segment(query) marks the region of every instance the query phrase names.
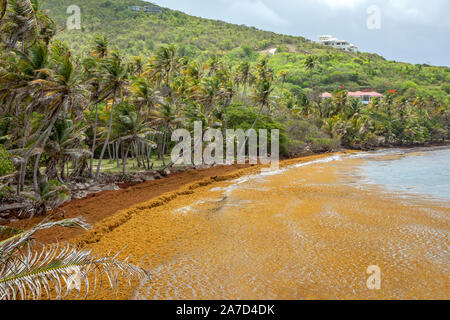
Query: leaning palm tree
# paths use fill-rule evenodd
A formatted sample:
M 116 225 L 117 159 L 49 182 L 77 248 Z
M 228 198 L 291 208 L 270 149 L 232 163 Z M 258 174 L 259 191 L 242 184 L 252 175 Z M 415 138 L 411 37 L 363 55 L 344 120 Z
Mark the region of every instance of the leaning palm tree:
M 70 57 L 70 53 L 67 48 L 59 43 L 56 43 L 53 49 L 52 60 L 51 66 L 39 71 L 46 76 L 29 82 L 30 88 L 34 88 L 37 92 L 33 102 L 36 106 L 35 109 L 40 111 L 45 115 L 42 124 L 39 128 L 34 140 L 31 141 L 28 147 L 24 149 L 23 160 L 21 167 L 18 186 L 19 194 L 24 184 L 25 175 L 28 161 L 35 154 L 35 149 L 44 146 L 57 120 L 63 112 L 70 113 L 80 106 L 84 101 L 85 91 L 81 83 L 80 75 L 74 62 Z M 34 184 L 36 189 L 37 183 L 35 179 Z
M 6 13 L 7 5 L 7 0 L 1 0 L 0 3 L 0 22 L 1 22 Z
M 7 51 L 17 47 L 15 46 L 21 43 L 22 52 L 30 44 L 32 45 L 37 40 L 39 31 L 39 25 L 36 14 L 36 7 L 37 1 L 25 0 L 11 0 L 7 1 L 2 1 L 0 16 L 1 37 L 5 43 Z
M 101 168 L 101 164 L 109 142 L 111 134 L 114 110 L 114 107 L 118 98 L 123 99 L 123 91 L 128 83 L 128 67 L 118 52 L 113 52 L 110 58 L 105 59 L 102 63 L 103 83 L 103 96 L 106 98 L 112 97 L 112 101 L 110 109 L 110 114 L 107 135 L 100 155 L 95 178 L 98 180 Z
M 40 94 L 40 104 L 44 107 L 47 114 L 48 124 L 47 128 L 27 150 L 24 155 L 25 164 L 22 165 L 21 178 L 19 185 L 23 186 L 26 172 L 26 164 L 36 148 L 40 146 L 45 146 L 57 120 L 64 113 L 68 114 L 73 112 L 83 104 L 86 100 L 85 98 L 86 92 L 81 82 L 81 76 L 75 63 L 70 57 L 70 53 L 69 49 L 61 44 L 57 43 L 53 49 L 52 67 L 42 71 L 46 75 L 46 79 L 39 79 L 31 81 L 30 86 L 37 87 Z M 35 190 L 37 187 L 36 174 L 34 180 Z M 39 155 L 36 161 L 39 162 Z
M 173 44 L 169 46 L 163 46 L 157 50 L 155 54 L 153 67 L 149 70 L 153 70 L 156 78 L 159 79 L 159 83 L 163 78 L 165 86 L 169 86 L 169 82 L 172 75 L 178 68 L 178 60 L 176 52 L 176 48 Z
M 244 89 L 243 90 L 243 96 L 244 100 L 246 98 L 247 88 L 248 83 L 251 72 L 250 67 L 250 63 L 246 61 L 241 63 L 238 67 L 238 73 L 237 77 L 238 79 L 237 84 L 242 84 Z
M 105 58 L 108 54 L 108 41 L 106 37 L 107 36 L 102 35 L 101 36 L 97 36 L 95 39 L 95 45 L 92 51 L 91 50 L 91 55 L 94 56 L 101 58 Z
M 316 68 L 318 64 L 318 58 L 317 56 L 309 55 L 306 59 L 304 63 L 306 69 L 310 71 Z
M 158 101 L 158 91 L 154 90 L 151 84 L 147 79 L 143 78 L 136 78 L 132 83 L 130 87 L 130 91 L 131 91 L 135 99 L 136 105 L 140 106 L 140 115 L 139 113 L 140 118 L 144 118 L 148 116 L 150 111 L 155 107 L 155 105 Z
M 267 60 L 263 59 L 258 65 L 258 70 L 259 78 L 254 89 L 254 95 L 253 99 L 256 105 L 260 105 L 259 111 L 250 129 L 250 131 L 254 129 L 261 115 L 266 108 L 270 110 L 270 97 L 274 89 L 272 84 L 273 78 L 273 72 L 268 66 Z M 241 148 L 240 153 L 244 150 L 246 143 L 244 143 Z M 246 142 L 248 138 L 246 135 Z
M 118 142 L 122 145 L 122 155 L 123 159 L 122 166 L 122 174 L 126 175 L 126 165 L 130 148 L 134 146 L 138 158 L 138 145 L 144 144 L 153 148 L 156 145 L 148 139 L 148 136 L 155 133 L 146 122 L 146 119 L 140 117 L 135 107 L 126 103 L 120 105 L 114 116 L 113 127 L 115 134 L 118 138 Z
M 164 168 L 166 167 L 165 158 L 165 152 L 167 145 L 167 139 L 170 135 L 173 129 L 181 122 L 181 118 L 177 112 L 175 105 L 169 102 L 164 104 L 161 104 L 159 109 L 154 111 L 152 116 L 155 120 L 155 123 L 160 126 L 162 133 L 160 138 L 159 149 L 159 154 L 162 160 Z
M 64 183 L 64 169 L 66 164 L 70 159 L 77 160 L 90 156 L 91 152 L 85 146 L 84 141 L 86 138 L 85 132 L 87 128 L 81 121 L 74 121 L 74 119 L 70 117 L 65 117 L 67 118 L 57 120 L 47 143 L 44 148 L 47 156 L 46 173 L 49 178 L 53 180 L 59 180 L 59 182 Z M 58 176 L 57 167 L 59 163 L 61 172 Z
M 54 227 L 77 227 L 85 229 L 91 228 L 82 218 L 76 218 L 53 222 L 43 222 L 27 231 L 18 230 L 10 227 L 0 226 L 0 236 L 7 235 L 7 239 L 0 242 L 0 300 L 36 300 L 44 298 L 51 299 L 63 299 L 69 296 L 77 299 L 83 291 L 86 297 L 90 294 L 95 294 L 102 288 L 102 278 L 108 279 L 109 286 L 117 291 L 119 278 L 124 278 L 129 281 L 133 278 L 145 279 L 149 276 L 146 271 L 130 264 L 126 261 L 117 260 L 117 255 L 98 256 L 87 250 L 76 248 L 68 244 L 64 245 L 57 244 L 44 247 L 39 250 L 35 248 L 31 240 L 33 235 L 40 230 L 48 229 Z

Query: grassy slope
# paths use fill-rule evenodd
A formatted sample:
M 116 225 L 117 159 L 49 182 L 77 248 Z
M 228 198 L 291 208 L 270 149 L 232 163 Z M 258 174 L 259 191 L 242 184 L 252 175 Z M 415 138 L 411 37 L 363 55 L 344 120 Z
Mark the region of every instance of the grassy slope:
M 286 88 L 297 91 L 317 86 L 324 90 L 332 90 L 342 85 L 350 90 L 373 89 L 383 92 L 391 89 L 395 89 L 406 95 L 428 93 L 443 100 L 450 101 L 450 68 L 417 65 L 388 61 L 376 54 L 363 53 L 353 54 L 327 48 L 300 37 L 285 36 L 244 26 L 240 26 L 218 21 L 189 16 L 181 12 L 165 9 L 162 14 L 151 14 L 130 11 L 130 5 L 148 5 L 148 2 L 137 0 L 78 0 L 77 4 L 82 10 L 82 30 L 65 30 L 57 36 L 78 53 L 86 53 L 91 45 L 95 36 L 99 34 L 107 34 L 112 46 L 123 51 L 129 56 L 136 55 L 147 57 L 159 46 L 176 42 L 182 54 L 193 58 L 204 59 L 212 53 L 225 55 L 227 59 L 233 62 L 244 60 L 255 61 L 258 57 L 258 52 L 271 47 L 280 47 L 279 53 L 270 60 L 276 73 L 282 70 L 288 71 Z M 61 27 L 67 19 L 66 8 L 73 4 L 73 0 L 46 0 L 45 6 Z M 303 63 L 308 54 L 313 54 L 319 57 L 319 68 L 311 72 L 306 72 Z

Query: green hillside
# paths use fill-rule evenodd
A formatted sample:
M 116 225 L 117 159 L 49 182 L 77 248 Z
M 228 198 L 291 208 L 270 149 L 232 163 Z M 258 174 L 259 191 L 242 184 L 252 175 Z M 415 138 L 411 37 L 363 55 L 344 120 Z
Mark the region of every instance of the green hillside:
M 437 98 L 449 101 L 450 87 L 450 68 L 417 65 L 388 61 L 376 54 L 364 53 L 353 54 L 325 47 L 301 37 L 288 36 L 260 30 L 252 27 L 242 26 L 190 16 L 181 12 L 163 8 L 163 13 L 156 14 L 131 11 L 131 5 L 144 6 L 150 3 L 137 0 L 78 0 L 77 5 L 81 8 L 82 18 L 82 30 L 64 30 L 56 37 L 66 42 L 76 53 L 86 53 L 92 45 L 95 36 L 103 34 L 107 36 L 111 46 L 130 56 L 149 57 L 155 50 L 163 45 L 176 44 L 180 55 L 203 61 L 213 54 L 222 55 L 231 62 L 246 60 L 256 62 L 260 53 L 269 48 L 278 48 L 277 54 L 271 58 L 270 62 L 276 74 L 286 72 L 285 80 L 286 88 L 298 93 L 304 89 L 308 91 L 317 86 L 323 90 L 332 91 L 342 86 L 349 90 L 374 89 L 382 93 L 393 89 L 409 96 L 420 94 L 431 94 Z M 68 6 L 74 3 L 70 0 L 46 0 L 44 6 L 60 27 L 64 25 L 69 16 L 66 12 Z M 305 73 L 304 63 L 309 55 L 317 57 L 318 67 Z
M 149 55 L 156 48 L 165 44 L 183 44 L 183 52 L 188 56 L 193 57 L 203 53 L 228 53 L 234 50 L 236 54 L 242 53 L 238 49 L 244 46 L 258 50 L 262 50 L 270 46 L 279 44 L 306 45 L 307 41 L 303 38 L 280 35 L 270 32 L 261 31 L 250 27 L 234 25 L 219 21 L 211 20 L 190 16 L 178 11 L 163 9 L 163 13 L 157 14 L 131 11 L 131 5 L 142 6 L 153 5 L 147 2 L 136 0 L 98 0 L 94 1 L 86 0 L 80 0 L 75 3 L 80 7 L 82 16 L 82 30 L 67 30 L 59 35 L 60 39 L 69 40 L 73 49 L 80 51 L 87 49 L 93 34 L 105 34 L 111 41 L 111 45 L 126 51 L 131 55 Z M 61 27 L 67 19 L 66 9 L 75 2 L 68 0 L 46 0 L 44 6 L 48 8 L 50 14 Z

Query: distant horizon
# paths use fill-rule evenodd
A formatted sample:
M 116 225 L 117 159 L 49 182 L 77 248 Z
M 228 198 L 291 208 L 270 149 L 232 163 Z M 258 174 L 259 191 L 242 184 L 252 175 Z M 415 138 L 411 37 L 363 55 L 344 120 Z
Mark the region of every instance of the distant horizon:
M 394 5 L 392 0 L 376 0 L 371 3 L 366 0 L 279 0 L 277 6 L 273 9 L 273 1 L 265 0 L 222 0 L 210 1 L 198 0 L 193 3 L 176 0 L 144 0 L 147 2 L 170 9 L 180 11 L 193 16 L 222 21 L 228 23 L 253 27 L 266 31 L 305 38 L 314 42 L 322 35 L 331 35 L 354 44 L 362 52 L 377 54 L 391 61 L 413 64 L 423 64 L 440 67 L 450 67 L 450 56 L 445 53 L 450 51 L 450 46 L 448 42 L 434 40 L 436 39 L 450 39 L 450 22 L 442 21 L 446 7 L 450 10 L 450 2 L 441 0 L 429 0 L 430 6 L 435 5 L 434 10 L 417 9 L 421 4 L 415 0 L 406 0 L 398 1 Z M 369 25 L 378 14 L 370 5 L 374 2 L 379 4 L 375 8 L 379 8 L 380 26 L 375 25 L 375 29 L 369 29 Z M 300 9 L 306 9 L 310 12 L 305 12 L 306 19 L 300 19 L 296 15 Z M 393 10 L 403 12 L 403 16 L 396 14 Z M 302 32 L 292 30 L 301 28 Z M 318 9 L 323 14 L 317 15 Z M 438 9 L 439 5 L 445 9 Z M 429 48 L 436 48 L 430 52 Z

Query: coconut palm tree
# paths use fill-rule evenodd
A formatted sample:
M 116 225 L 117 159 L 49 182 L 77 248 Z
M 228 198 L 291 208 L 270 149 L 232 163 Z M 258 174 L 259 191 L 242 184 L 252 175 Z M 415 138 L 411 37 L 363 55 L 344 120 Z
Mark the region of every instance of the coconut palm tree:
M 52 55 L 51 64 L 48 68 L 39 71 L 45 76 L 29 82 L 30 89 L 34 89 L 36 93 L 33 100 L 34 109 L 40 111 L 45 115 L 41 125 L 37 131 L 33 136 L 34 140 L 29 139 L 30 143 L 28 147 L 24 150 L 23 161 L 20 172 L 20 178 L 18 186 L 18 194 L 23 189 L 27 163 L 37 147 L 41 147 L 45 145 L 55 123 L 62 112 L 69 113 L 73 111 L 86 101 L 84 97 L 86 93 L 81 83 L 80 73 L 78 71 L 68 52 L 62 52 L 69 49 L 56 46 Z M 38 181 L 34 181 L 35 189 Z
M 318 58 L 317 56 L 309 55 L 306 59 L 304 63 L 306 69 L 310 71 L 316 68 L 318 64 Z
M 248 84 L 251 71 L 250 63 L 247 61 L 243 61 L 238 67 L 238 82 L 236 83 L 240 84 L 239 83 L 243 85 L 243 96 L 244 100 L 246 98 L 247 90 L 247 86 Z
M 98 119 L 98 110 L 99 104 L 101 100 L 100 97 L 102 89 L 101 86 L 101 74 L 99 70 L 99 66 L 101 60 L 95 57 L 88 57 L 82 62 L 83 68 L 84 80 L 88 89 L 90 93 L 90 101 L 93 106 L 89 120 L 93 119 L 92 118 L 92 113 L 94 113 L 93 136 L 91 151 L 90 166 L 89 165 L 90 173 L 90 177 L 94 179 L 94 169 L 93 165 L 97 143 Z
M 97 36 L 94 41 L 95 43 L 93 50 L 91 51 L 91 55 L 97 57 L 101 59 L 106 57 L 107 55 L 108 57 L 109 50 L 108 48 L 109 44 L 107 39 L 105 35 L 100 35 L 102 36 Z
M 178 68 L 178 58 L 176 52 L 176 48 L 174 44 L 167 46 L 162 46 L 157 50 L 153 59 L 153 64 L 147 70 L 145 74 L 151 73 L 158 81 L 160 84 L 162 79 L 164 79 L 164 83 L 166 87 L 169 87 L 169 83 L 171 78 L 173 74 Z
M 28 44 L 33 44 L 38 39 L 39 31 L 39 24 L 37 20 L 36 12 L 39 8 L 39 1 L 21 0 L 10 0 L 8 1 L 2 1 L 2 5 L 0 13 L 0 17 L 1 37 L 5 44 L 7 51 L 17 47 L 16 46 L 19 42 L 21 45 L 21 50 L 24 52 Z
M 91 153 L 84 145 L 84 141 L 86 138 L 85 132 L 88 127 L 81 122 L 74 123 L 72 117 L 65 117 L 67 118 L 57 120 L 50 136 L 44 149 L 47 156 L 46 173 L 47 177 L 52 180 L 58 180 L 63 183 L 64 178 L 64 171 L 65 165 L 70 158 L 76 160 L 91 155 Z M 58 176 L 57 165 L 60 164 L 61 174 Z
M 118 142 L 122 145 L 122 156 L 123 160 L 122 165 L 122 174 L 126 175 L 126 164 L 131 146 L 135 145 L 136 153 L 138 153 L 138 145 L 144 144 L 148 146 L 155 147 L 154 143 L 148 139 L 148 136 L 154 132 L 144 118 L 139 117 L 138 112 L 135 107 L 127 103 L 124 103 L 118 107 L 115 115 L 114 116 L 114 122 L 113 126 L 115 134 L 118 138 Z
M 286 70 L 281 70 L 277 75 L 281 80 L 282 85 L 281 86 L 281 90 L 285 89 L 284 88 L 284 85 L 286 81 L 287 76 L 288 74 Z
M 8 2 L 7 0 L 1 0 L 0 3 L 0 24 L 2 20 L 6 13 L 7 6 Z
M 109 58 L 103 60 L 101 65 L 102 73 L 103 90 L 102 95 L 105 99 L 113 97 L 110 107 L 109 125 L 108 126 L 107 135 L 100 155 L 95 178 L 98 180 L 100 173 L 102 161 L 108 145 L 111 134 L 114 110 L 114 107 L 118 99 L 122 100 L 123 96 L 123 91 L 128 84 L 128 67 L 119 54 L 114 51 Z
M 133 81 L 130 87 L 130 90 L 133 95 L 135 99 L 135 103 L 140 107 L 139 115 L 141 119 L 147 117 L 152 109 L 154 108 L 156 103 L 158 103 L 158 91 L 154 90 L 151 84 L 147 79 L 139 77 Z
M 161 158 L 163 162 L 163 166 L 166 167 L 165 158 L 165 153 L 167 145 L 167 140 L 170 135 L 172 131 L 182 120 L 182 119 L 177 112 L 175 105 L 169 102 L 161 104 L 159 108 L 153 112 L 153 117 L 155 120 L 155 124 L 160 126 L 162 130 L 159 130 L 162 132 L 159 145 L 159 153 Z

